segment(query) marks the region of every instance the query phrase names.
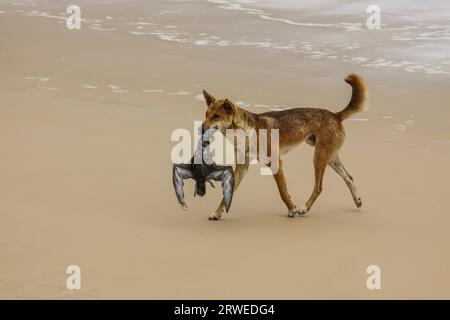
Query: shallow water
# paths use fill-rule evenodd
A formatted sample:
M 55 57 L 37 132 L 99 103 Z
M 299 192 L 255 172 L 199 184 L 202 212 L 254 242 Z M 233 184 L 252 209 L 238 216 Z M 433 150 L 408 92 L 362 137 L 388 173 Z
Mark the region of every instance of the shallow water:
M 275 51 L 279 54 L 297 54 L 304 58 L 316 60 L 325 60 L 352 64 L 372 69 L 389 70 L 399 70 L 410 73 L 419 73 L 450 76 L 450 3 L 441 1 L 378 1 L 381 11 L 381 30 L 369 30 L 366 25 L 368 14 L 366 10 L 371 1 L 333 1 L 329 0 L 313 1 L 239 0 L 241 1 L 221 0 L 159 2 L 122 0 L 113 2 L 125 4 L 130 7 L 139 7 L 139 16 L 114 16 L 109 11 L 110 2 L 96 1 L 81 1 L 80 4 L 88 13 L 84 15 L 83 24 L 94 32 L 127 32 L 129 37 L 150 37 L 165 41 L 201 47 L 249 47 L 258 49 Z M 15 0 L 0 2 L 0 15 L 11 14 L 19 14 L 33 18 L 49 18 L 60 24 L 65 23 L 66 14 L 61 10 L 55 10 L 54 1 Z M 245 16 L 249 23 L 239 25 L 235 28 L 223 28 L 224 19 L 230 18 L 230 14 Z M 203 13 L 205 8 L 216 8 L 218 26 L 211 25 Z M 104 16 L 90 16 L 89 6 L 104 5 Z
M 206 0 L 210 3 L 223 10 L 235 11 L 258 17 L 268 23 L 277 24 L 284 23 L 294 31 L 294 37 L 289 38 L 287 44 L 277 46 L 304 53 L 313 59 L 335 59 L 377 69 L 396 69 L 408 72 L 421 72 L 431 74 L 450 74 L 450 3 L 441 1 L 377 1 L 381 14 L 381 30 L 368 30 L 366 22 L 369 15 L 365 10 L 374 3 L 370 1 L 342 1 L 322 0 L 318 1 L 270 0 L 243 0 L 239 1 L 217 0 Z M 304 37 L 304 33 L 315 33 L 314 28 L 319 28 L 326 32 L 326 36 L 307 37 L 310 43 L 299 47 L 295 42 L 298 36 Z M 279 38 L 283 38 L 287 33 L 283 31 Z

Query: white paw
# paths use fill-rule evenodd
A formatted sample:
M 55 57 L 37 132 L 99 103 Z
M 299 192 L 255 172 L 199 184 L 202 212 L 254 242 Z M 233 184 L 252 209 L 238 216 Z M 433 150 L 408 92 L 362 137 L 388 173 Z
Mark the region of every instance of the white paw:
M 208 219 L 211 220 L 219 220 L 221 217 L 221 215 L 215 212 L 213 212 L 209 217 Z
M 293 208 L 288 211 L 288 217 L 295 217 L 295 213 L 296 214 L 298 210 L 297 211 L 296 207 Z
M 298 211 L 297 209 L 297 214 L 302 215 L 306 214 L 308 211 L 308 209 L 304 206 L 302 206 Z

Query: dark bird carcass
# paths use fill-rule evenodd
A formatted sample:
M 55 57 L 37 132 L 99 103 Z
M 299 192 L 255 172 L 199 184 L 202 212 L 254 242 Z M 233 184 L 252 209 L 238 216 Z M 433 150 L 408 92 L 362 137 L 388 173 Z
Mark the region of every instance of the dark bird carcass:
M 196 182 L 194 194 L 202 197 L 206 194 L 206 183 L 209 182 L 213 188 L 214 186 L 212 181 L 221 181 L 226 212 L 228 212 L 231 205 L 234 189 L 234 179 L 233 168 L 230 166 L 224 166 L 216 165 L 212 158 L 210 150 L 210 141 L 201 137 L 196 150 L 189 164 L 173 164 L 173 184 L 178 201 L 183 209 L 187 208 L 184 198 L 184 193 L 183 188 L 185 179 L 192 179 Z

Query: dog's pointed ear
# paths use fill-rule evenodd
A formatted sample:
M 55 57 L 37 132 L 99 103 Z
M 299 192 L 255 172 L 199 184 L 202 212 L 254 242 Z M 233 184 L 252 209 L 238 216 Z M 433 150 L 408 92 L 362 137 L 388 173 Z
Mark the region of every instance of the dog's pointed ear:
M 232 102 L 227 99 L 225 99 L 223 105 L 223 107 L 226 113 L 229 114 L 233 114 L 235 112 L 235 108 L 236 108 Z
M 204 90 L 203 91 L 203 95 L 205 99 L 207 106 L 208 106 L 216 100 L 214 97 Z

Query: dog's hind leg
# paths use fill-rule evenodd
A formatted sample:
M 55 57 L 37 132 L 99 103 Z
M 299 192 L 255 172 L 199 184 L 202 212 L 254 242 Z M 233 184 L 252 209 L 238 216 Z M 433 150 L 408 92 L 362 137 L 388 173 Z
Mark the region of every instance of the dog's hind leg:
M 315 181 L 314 189 L 310 197 L 304 206 L 297 211 L 298 215 L 303 215 L 307 213 L 311 208 L 313 204 L 322 191 L 322 187 L 323 177 L 326 167 L 334 151 L 327 148 L 320 144 L 316 144 L 316 147 L 314 157 Z
M 362 206 L 362 202 L 360 197 L 358 197 L 356 190 L 356 189 L 352 176 L 348 173 L 340 159 L 338 154 L 336 153 L 332 158 L 329 163 L 328 163 L 330 167 L 334 169 L 334 171 L 340 175 L 347 185 L 352 195 L 353 199 L 355 203 L 358 208 Z
M 233 193 L 236 193 L 237 189 L 248 170 L 249 165 L 248 163 L 246 164 L 237 164 L 235 169 L 234 172 L 234 180 L 235 180 Z M 209 220 L 218 220 L 220 219 L 225 207 L 225 202 L 224 198 L 223 198 L 217 209 L 209 216 Z
M 274 178 L 277 184 L 278 189 L 281 197 L 288 209 L 288 216 L 290 217 L 294 217 L 297 212 L 296 206 L 295 205 L 292 201 L 287 188 L 287 184 L 286 183 L 282 165 L 283 164 L 281 159 L 279 159 L 279 167 L 277 173 L 274 174 Z

